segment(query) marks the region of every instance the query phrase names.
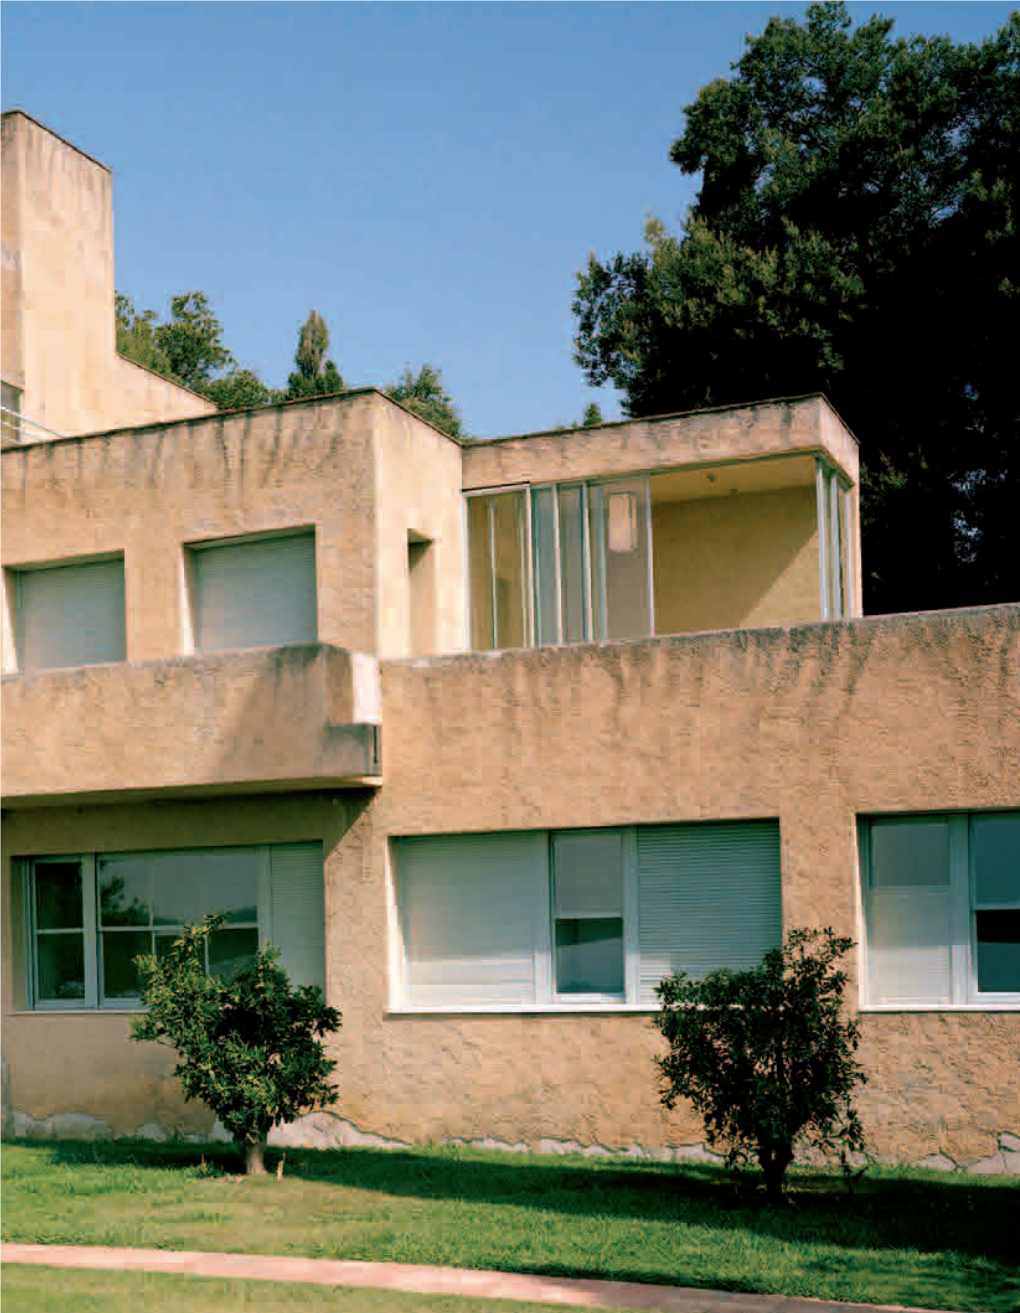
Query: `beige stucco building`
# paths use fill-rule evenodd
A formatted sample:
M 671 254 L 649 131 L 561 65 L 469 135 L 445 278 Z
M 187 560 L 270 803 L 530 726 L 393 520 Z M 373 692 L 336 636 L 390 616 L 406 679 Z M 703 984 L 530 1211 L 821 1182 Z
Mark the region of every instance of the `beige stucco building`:
M 137 988 L 131 960 L 213 909 L 230 913 L 209 964 L 226 970 L 271 940 L 295 979 L 319 983 L 342 1013 L 338 1105 L 283 1133 L 315 1143 L 457 1141 L 666 1154 L 698 1152 L 704 1132 L 690 1111 L 665 1112 L 655 1094 L 654 984 L 671 970 L 751 965 L 793 925 L 829 925 L 859 941 L 850 967 L 870 1080 L 859 1101 L 872 1152 L 884 1159 L 999 1170 L 1020 1168 L 1020 607 L 861 618 L 857 443 L 822 396 L 460 444 L 371 389 L 224 415 L 133 413 L 127 393 L 101 398 L 103 419 L 57 440 L 22 434 L 3 451 L 3 1014 L 5 1127 L 19 1134 L 208 1135 L 211 1115 L 181 1100 L 165 1050 L 127 1041 Z M 51 419 L 68 400 L 38 396 L 35 409 Z M 59 176 L 86 157 L 65 145 Z

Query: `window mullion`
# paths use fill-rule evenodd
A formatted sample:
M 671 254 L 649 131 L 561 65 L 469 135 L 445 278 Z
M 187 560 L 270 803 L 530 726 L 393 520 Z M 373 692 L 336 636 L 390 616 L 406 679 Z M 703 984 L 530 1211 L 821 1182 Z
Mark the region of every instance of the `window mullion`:
M 976 973 L 972 950 L 971 877 L 968 853 L 968 816 L 963 814 L 949 816 L 950 915 L 951 953 L 950 979 L 952 1004 L 957 1005 L 971 1002 L 976 991 L 972 981 Z
M 564 640 L 562 581 L 562 571 L 559 508 L 559 485 L 554 485 L 551 490 L 552 496 L 553 564 L 556 627 L 555 638 L 556 645 L 562 645 Z
M 256 874 L 257 917 L 260 949 L 273 941 L 272 908 L 271 853 L 269 846 L 259 846 L 255 848 Z
M 96 883 L 96 859 L 94 853 L 81 857 L 83 910 L 83 932 L 85 1007 L 94 1009 L 99 1007 L 99 947 L 97 927 L 98 893 Z
M 652 510 L 650 494 L 650 478 L 646 474 L 644 478 L 646 534 L 646 558 L 648 593 L 647 633 L 651 636 L 655 636 L 654 567 L 654 545 L 652 519 Z
M 825 465 L 816 456 L 816 504 L 819 575 L 821 621 L 829 620 L 828 589 L 828 543 L 827 520 L 826 475 Z
M 623 885 L 625 1000 L 628 1004 L 640 1003 L 640 972 L 639 907 L 636 828 L 632 826 L 622 830 Z
M 540 1005 L 548 1005 L 553 999 L 552 942 L 553 896 L 551 884 L 552 868 L 550 857 L 552 834 L 544 831 L 536 835 L 536 852 L 534 892 L 535 906 L 535 941 L 534 958 L 535 1002 Z

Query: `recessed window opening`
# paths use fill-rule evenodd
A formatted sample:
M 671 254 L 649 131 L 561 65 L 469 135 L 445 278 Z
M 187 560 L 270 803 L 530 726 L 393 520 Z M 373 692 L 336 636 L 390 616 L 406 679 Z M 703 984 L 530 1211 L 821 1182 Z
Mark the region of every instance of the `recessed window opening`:
M 191 610 L 194 649 L 203 653 L 318 641 L 315 532 L 309 529 L 257 537 L 189 545 L 187 575 L 192 589 Z

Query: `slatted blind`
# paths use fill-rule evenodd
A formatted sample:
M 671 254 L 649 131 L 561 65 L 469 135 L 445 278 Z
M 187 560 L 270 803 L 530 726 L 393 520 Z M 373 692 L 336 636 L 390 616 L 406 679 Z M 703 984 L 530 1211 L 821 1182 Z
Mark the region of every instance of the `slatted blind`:
M 919 1004 L 938 1004 L 951 1002 L 950 895 L 949 887 L 915 887 L 870 888 L 867 903 L 869 1000 L 874 1004 L 914 1003 Z
M 947 817 L 881 818 L 870 823 L 868 834 L 868 879 L 866 894 L 869 1000 L 875 1004 L 917 1003 L 926 1004 L 950 1003 L 952 996 L 951 959 L 952 922 L 950 854 L 950 825 Z
M 663 978 L 682 968 L 696 980 L 718 967 L 741 969 L 757 966 L 766 950 L 780 945 L 782 937 L 780 852 L 778 822 L 751 822 L 638 828 L 637 839 L 640 972 L 640 1002 L 655 1004 L 655 987 Z
M 317 601 L 315 567 L 315 534 L 309 532 L 248 542 L 231 542 L 193 548 L 195 599 L 195 641 L 197 650 L 210 652 L 317 640 Z
M 126 660 L 124 567 L 123 559 L 22 571 L 18 575 L 18 621 L 21 670 L 29 671 Z
M 270 850 L 271 898 L 268 939 L 281 950 L 281 963 L 294 985 L 318 985 L 325 989 L 325 953 L 323 855 L 321 843 L 273 845 Z
M 461 1005 L 525 1005 L 535 1002 L 535 947 L 538 935 L 537 917 L 549 917 L 548 901 L 536 899 L 536 877 L 547 880 L 547 835 L 521 833 L 447 836 L 404 839 L 396 845 L 405 961 L 404 1002 L 410 1006 Z

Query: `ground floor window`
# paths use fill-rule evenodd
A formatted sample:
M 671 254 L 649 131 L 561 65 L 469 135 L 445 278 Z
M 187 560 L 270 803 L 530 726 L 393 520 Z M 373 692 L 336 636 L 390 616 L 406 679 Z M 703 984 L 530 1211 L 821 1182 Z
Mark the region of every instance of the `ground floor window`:
M 861 821 L 860 842 L 866 937 L 866 1001 L 873 1005 L 1020 1006 L 1020 812 L 1014 812 L 937 814 L 873 818 Z
M 556 831 L 509 832 L 398 839 L 394 848 L 399 919 L 399 1007 L 510 1010 L 532 1007 L 655 1007 L 655 985 L 679 968 L 698 978 L 717 967 L 743 968 L 757 964 L 766 950 L 780 944 L 782 932 L 779 825 L 772 821 Z
M 67 855 L 32 858 L 23 861 L 27 918 L 30 1005 L 42 1009 L 131 1007 L 138 1004 L 137 955 L 164 952 L 188 924 L 196 924 L 213 911 L 225 913 L 225 924 L 207 940 L 207 969 L 230 977 L 251 960 L 261 943 L 273 942 L 281 949 L 281 961 L 295 984 L 324 984 L 323 865 L 321 843 L 269 846 Z

